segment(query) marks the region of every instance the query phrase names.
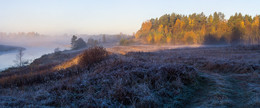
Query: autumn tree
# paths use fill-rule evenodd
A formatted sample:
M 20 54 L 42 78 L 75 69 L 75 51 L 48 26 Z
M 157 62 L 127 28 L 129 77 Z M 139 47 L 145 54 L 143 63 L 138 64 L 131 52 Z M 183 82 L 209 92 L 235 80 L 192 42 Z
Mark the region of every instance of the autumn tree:
M 156 44 L 160 44 L 163 38 L 163 33 L 158 31 L 156 31 L 153 33 L 154 37 L 154 41 Z
M 241 41 L 242 34 L 241 30 L 237 27 L 234 27 L 232 31 L 231 40 L 231 44 L 236 45 L 240 43 Z
M 166 36 L 166 42 L 169 44 L 171 44 L 173 39 L 172 35 L 173 37 L 172 33 L 167 33 Z
M 175 13 L 170 14 L 166 14 L 158 18 L 153 18 L 143 23 L 141 29 L 134 35 L 138 39 L 144 39 L 147 43 L 162 44 L 221 44 L 233 44 L 237 43 L 256 44 L 260 43 L 260 35 L 259 16 L 252 17 L 248 15 L 243 16 L 241 13 L 235 13 L 235 15 L 230 16 L 230 18 L 226 20 L 224 14 L 220 12 L 216 12 L 206 17 L 204 13 L 196 14 L 196 13 L 188 15 L 177 14 Z
M 140 31 L 139 30 L 135 36 L 136 39 L 137 37 L 137 39 L 141 36 L 143 36 L 141 35 L 145 33 L 146 34 L 148 34 L 148 33 L 150 30 L 152 26 L 152 25 L 151 21 L 147 21 L 143 23 Z
M 190 32 L 186 32 L 184 36 L 183 41 L 185 44 L 197 44 L 197 40 L 196 35 L 193 31 L 188 31 Z

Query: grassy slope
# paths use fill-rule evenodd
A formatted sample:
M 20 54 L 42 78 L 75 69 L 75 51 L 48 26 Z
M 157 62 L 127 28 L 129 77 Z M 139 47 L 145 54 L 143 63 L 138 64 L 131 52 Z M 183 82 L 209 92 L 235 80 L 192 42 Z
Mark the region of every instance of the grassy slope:
M 116 54 L 110 54 L 109 57 L 89 68 L 81 68 L 76 65 L 63 70 L 55 70 L 49 67 L 54 67 L 60 63 L 48 66 L 45 64 L 42 66 L 20 69 L 21 72 L 13 70 L 0 74 L 0 85 L 1 83 L 0 95 L 1 105 L 12 106 L 26 106 L 30 105 L 37 106 L 117 106 L 126 105 L 145 106 L 143 105 L 158 106 L 197 107 L 242 107 L 246 106 L 253 107 L 259 106 L 260 102 L 260 65 L 260 51 L 259 46 L 218 47 L 210 48 L 192 48 L 168 50 L 149 52 L 131 52 L 119 49 L 126 49 L 128 46 L 109 49 L 111 51 L 115 50 L 120 53 L 124 52 L 124 55 Z M 75 54 L 65 59 L 67 60 L 77 55 Z M 134 51 L 139 48 L 135 46 L 131 49 Z M 149 50 L 149 47 L 144 48 Z M 11 71 L 11 74 L 7 74 Z

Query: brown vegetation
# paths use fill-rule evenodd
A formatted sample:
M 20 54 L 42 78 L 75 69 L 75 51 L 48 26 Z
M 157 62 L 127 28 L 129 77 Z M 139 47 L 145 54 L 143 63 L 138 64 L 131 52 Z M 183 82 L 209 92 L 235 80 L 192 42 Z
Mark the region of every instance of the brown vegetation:
M 80 56 L 79 65 L 82 67 L 90 66 L 101 61 L 108 56 L 108 52 L 104 49 L 106 48 L 100 47 L 94 47 L 92 48 L 91 48 L 83 52 Z

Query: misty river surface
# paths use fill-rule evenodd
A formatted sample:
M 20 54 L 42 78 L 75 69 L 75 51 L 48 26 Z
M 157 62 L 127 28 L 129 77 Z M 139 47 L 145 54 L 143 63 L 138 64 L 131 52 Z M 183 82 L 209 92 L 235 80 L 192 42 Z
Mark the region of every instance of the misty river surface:
M 55 47 L 24 47 L 27 49 L 23 51 L 24 55 L 23 56 L 23 60 L 29 60 L 31 62 L 35 59 L 39 58 L 40 57 L 45 54 L 52 53 L 54 52 Z M 16 63 L 14 62 L 16 59 L 16 57 L 18 53 L 18 51 L 11 51 L 7 52 L 0 52 L 0 71 L 1 71 L 10 67 L 15 66 Z M 66 48 L 61 48 L 61 50 L 63 50 Z

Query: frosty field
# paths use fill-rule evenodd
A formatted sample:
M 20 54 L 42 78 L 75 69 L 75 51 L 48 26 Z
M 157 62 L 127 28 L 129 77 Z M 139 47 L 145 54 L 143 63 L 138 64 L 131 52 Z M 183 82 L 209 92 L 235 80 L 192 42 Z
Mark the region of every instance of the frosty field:
M 74 61 L 79 57 L 83 50 L 74 51 L 73 53 L 63 52 L 60 54 L 52 54 L 46 55 L 36 60 L 29 66 L 24 67 L 20 69 L 8 69 L 0 74 L 0 106 L 20 107 L 25 106 L 48 106 L 63 107 L 67 106 L 74 107 L 92 106 L 109 107 L 115 106 L 144 107 L 154 106 L 161 107 L 173 106 L 178 107 L 256 107 L 260 105 L 260 46 L 255 46 L 230 46 L 208 47 L 188 47 L 175 49 L 162 47 L 164 49 L 156 49 L 155 46 L 145 46 L 146 52 L 141 52 L 137 49 L 143 49 L 144 46 L 120 46 L 111 48 L 107 48 L 108 54 L 105 58 L 86 67 L 82 68 L 79 63 Z M 54 68 L 58 66 L 67 66 L 63 69 Z M 46 60 L 53 61 L 57 61 L 46 63 Z M 94 51 L 89 50 L 90 54 Z M 62 60 L 57 59 L 62 57 Z

